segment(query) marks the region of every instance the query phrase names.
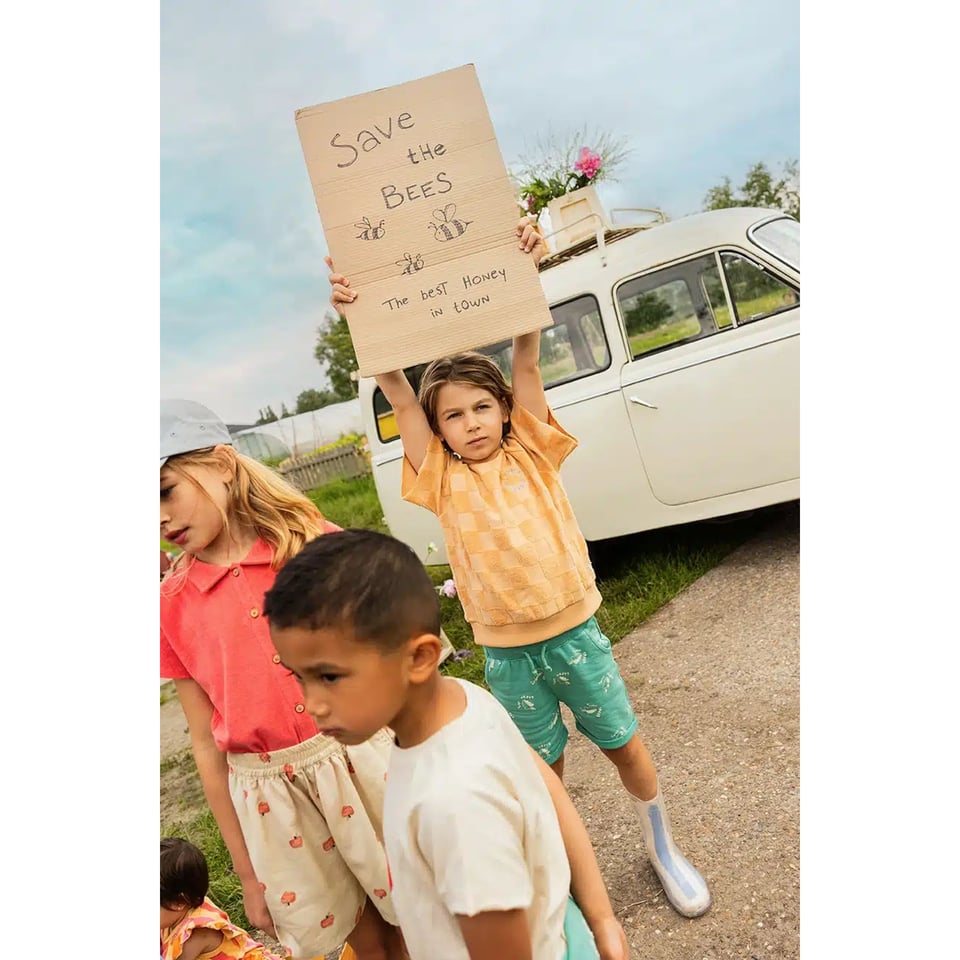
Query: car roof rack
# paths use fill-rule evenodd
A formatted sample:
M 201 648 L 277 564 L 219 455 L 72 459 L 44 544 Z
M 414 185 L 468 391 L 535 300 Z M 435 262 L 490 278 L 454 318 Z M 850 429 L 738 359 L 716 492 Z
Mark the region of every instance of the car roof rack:
M 602 267 L 606 265 L 605 248 L 607 244 L 667 222 L 667 217 L 660 209 L 632 207 L 630 208 L 614 208 L 610 213 L 625 212 L 640 212 L 654 214 L 656 218 L 647 223 L 618 226 L 606 226 L 599 214 L 592 212 L 560 229 L 544 236 L 545 241 L 568 230 L 575 225 L 591 219 L 598 221 L 599 225 L 595 233 L 554 253 L 549 253 L 542 258 L 539 265 L 539 272 L 549 269 L 595 248 L 599 249 Z

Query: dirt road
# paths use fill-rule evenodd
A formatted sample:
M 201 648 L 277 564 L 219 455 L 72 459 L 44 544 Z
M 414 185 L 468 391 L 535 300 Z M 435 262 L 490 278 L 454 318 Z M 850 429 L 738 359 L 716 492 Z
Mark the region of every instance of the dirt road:
M 688 588 L 615 646 L 614 651 L 640 720 L 640 733 L 655 760 L 678 844 L 709 881 L 715 901 L 710 912 L 696 921 L 681 918 L 669 907 L 643 851 L 634 813 L 612 766 L 568 723 L 571 734 L 564 780 L 589 830 L 634 957 L 661 960 L 792 960 L 799 957 L 799 508 L 795 504 L 773 515 L 769 527 Z

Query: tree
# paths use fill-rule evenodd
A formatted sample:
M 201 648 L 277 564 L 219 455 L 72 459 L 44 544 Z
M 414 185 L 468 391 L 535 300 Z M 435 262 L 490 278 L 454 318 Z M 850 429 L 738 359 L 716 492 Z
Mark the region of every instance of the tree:
M 325 324 L 318 328 L 318 337 L 315 349 L 315 357 L 324 368 L 331 385 L 331 391 L 335 401 L 344 401 L 352 399 L 357 395 L 357 388 L 350 376 L 358 367 L 355 351 L 345 317 L 341 315 L 332 315 L 328 313 L 325 318 Z
M 336 399 L 330 390 L 318 390 L 310 388 L 303 391 L 297 396 L 295 413 L 299 414 L 316 410 L 328 405 L 336 402 Z
M 644 293 L 637 297 L 633 305 L 624 313 L 624 320 L 628 330 L 633 334 L 654 330 L 674 314 L 674 310 L 671 305 L 655 293 Z
M 293 415 L 291 413 L 286 406 L 282 401 L 281 408 L 280 419 L 288 418 Z
M 265 409 L 261 409 L 258 411 L 259 415 L 256 424 L 259 425 L 277 421 L 278 417 L 269 404 Z
M 763 162 L 755 164 L 748 172 L 746 178 L 737 195 L 729 177 L 724 177 L 722 183 L 709 189 L 704 199 L 704 210 L 713 210 L 741 206 L 752 206 L 779 209 L 800 220 L 799 164 L 794 160 L 783 163 L 782 176 L 777 180 Z

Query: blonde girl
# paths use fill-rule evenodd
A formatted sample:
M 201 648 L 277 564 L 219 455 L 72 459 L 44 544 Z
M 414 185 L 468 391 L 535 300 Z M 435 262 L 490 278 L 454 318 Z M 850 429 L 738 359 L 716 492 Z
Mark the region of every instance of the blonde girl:
M 311 539 L 340 528 L 326 521 L 314 504 L 267 467 L 236 452 L 224 423 L 205 406 L 186 400 L 164 400 L 160 416 L 160 535 L 183 550 L 160 583 L 160 675 L 174 680 L 189 728 L 193 753 L 205 795 L 242 884 L 244 909 L 252 924 L 276 936 L 294 958 L 325 956 L 347 940 L 360 960 L 393 960 L 402 956 L 381 837 L 383 792 L 391 739 L 384 731 L 360 746 L 344 747 L 318 729 L 305 709 L 299 682 L 281 665 L 262 614 L 263 599 L 279 568 Z

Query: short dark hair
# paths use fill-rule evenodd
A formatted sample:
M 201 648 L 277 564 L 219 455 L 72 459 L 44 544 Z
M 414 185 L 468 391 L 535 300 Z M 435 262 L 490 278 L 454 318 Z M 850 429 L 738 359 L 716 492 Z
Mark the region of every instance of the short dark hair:
M 348 628 L 356 640 L 373 641 L 388 649 L 398 647 L 412 637 L 424 634 L 440 635 L 440 607 L 436 590 L 422 562 L 411 548 L 397 539 L 372 530 L 350 529 L 321 535 L 310 542 L 281 568 L 271 589 L 266 593 L 263 611 L 271 626 L 279 628 L 304 627 L 309 629 Z
M 201 850 L 185 839 L 176 837 L 167 837 L 160 840 L 160 905 L 171 909 L 184 901 L 192 908 L 202 906 L 209 887 L 209 875 L 207 862 Z

